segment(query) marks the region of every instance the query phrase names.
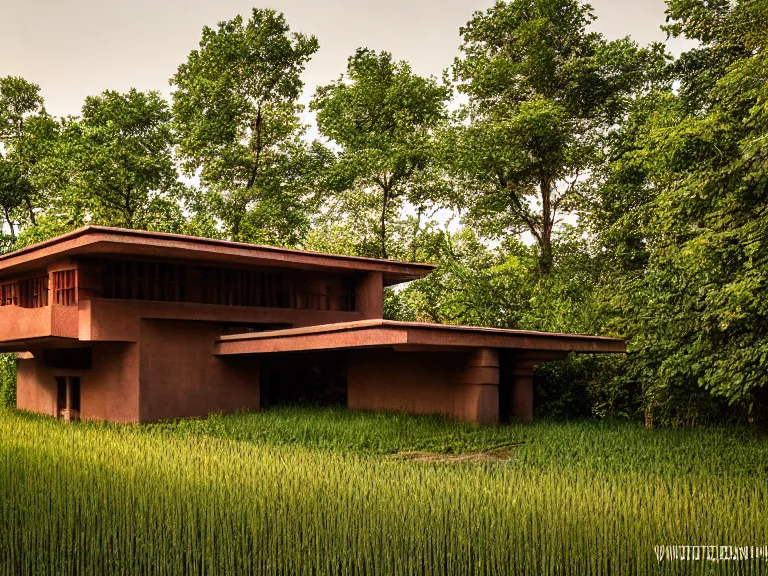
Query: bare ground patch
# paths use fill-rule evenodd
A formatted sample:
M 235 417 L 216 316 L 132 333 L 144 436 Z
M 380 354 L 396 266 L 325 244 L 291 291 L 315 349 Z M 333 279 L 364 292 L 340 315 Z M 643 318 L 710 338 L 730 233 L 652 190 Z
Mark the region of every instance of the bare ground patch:
M 459 463 L 463 462 L 478 463 L 500 461 L 508 460 L 512 455 L 515 447 L 523 444 L 523 441 L 499 446 L 481 451 L 454 455 L 433 452 L 415 451 L 406 451 L 398 452 L 392 456 L 396 459 L 414 462 L 437 463 Z

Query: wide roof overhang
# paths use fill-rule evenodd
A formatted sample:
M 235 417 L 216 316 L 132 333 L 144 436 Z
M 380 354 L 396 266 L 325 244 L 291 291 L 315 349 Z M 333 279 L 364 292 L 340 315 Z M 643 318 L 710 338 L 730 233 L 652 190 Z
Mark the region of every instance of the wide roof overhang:
M 381 320 L 364 320 L 352 322 L 222 336 L 217 342 L 216 355 L 257 354 L 321 350 L 354 349 L 384 347 L 406 351 L 453 350 L 457 351 L 478 348 L 491 348 L 566 353 L 570 352 L 593 353 L 622 353 L 626 351 L 625 341 L 621 339 L 584 335 L 568 334 L 421 323 L 411 323 Z
M 5 276 L 43 267 L 65 256 L 84 256 L 109 255 L 191 261 L 216 265 L 260 266 L 343 272 L 382 272 L 385 285 L 391 285 L 424 277 L 435 268 L 430 264 L 402 262 L 398 261 L 330 254 L 171 234 L 95 226 L 88 226 L 61 236 L 8 253 L 0 255 L 0 274 Z

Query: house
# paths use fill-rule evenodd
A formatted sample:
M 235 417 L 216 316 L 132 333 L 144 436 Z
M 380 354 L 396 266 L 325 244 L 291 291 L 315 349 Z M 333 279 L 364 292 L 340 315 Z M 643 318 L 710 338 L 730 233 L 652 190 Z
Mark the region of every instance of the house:
M 18 352 L 17 406 L 21 409 L 56 416 L 124 422 L 146 422 L 304 401 L 345 404 L 351 409 L 387 409 L 446 414 L 485 425 L 512 418 L 530 422 L 533 416 L 532 370 L 536 364 L 564 357 L 568 352 L 617 353 L 625 351 L 623 340 L 591 336 L 383 321 L 383 288 L 427 276 L 432 265 L 326 254 L 160 233 L 91 226 L 0 256 L 0 352 Z

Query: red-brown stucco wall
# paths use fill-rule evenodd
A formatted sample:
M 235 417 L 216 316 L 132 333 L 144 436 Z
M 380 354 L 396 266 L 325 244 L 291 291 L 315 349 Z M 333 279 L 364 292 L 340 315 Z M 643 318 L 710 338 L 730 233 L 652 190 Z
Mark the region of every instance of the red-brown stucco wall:
M 232 412 L 245 409 L 258 410 L 260 403 L 259 372 L 259 360 L 253 357 L 249 358 L 218 357 L 213 354 L 215 343 L 222 329 L 214 324 L 165 320 L 140 320 L 141 367 L 140 372 L 140 418 L 143 422 L 172 418 L 204 416 L 214 412 Z
M 483 349 L 474 353 L 426 352 L 400 352 L 387 349 L 374 349 L 362 351 L 352 351 L 348 357 L 347 380 L 347 404 L 350 409 L 395 410 L 426 414 L 439 413 L 482 424 L 496 424 L 499 418 L 498 385 L 498 359 L 495 351 Z
M 86 370 L 81 372 L 81 406 L 80 417 L 85 420 L 107 420 L 117 422 L 139 422 L 139 345 L 132 343 L 109 343 L 93 343 L 92 354 L 93 367 L 91 371 Z
M 379 319 L 383 318 L 383 275 L 379 272 L 370 272 L 361 276 L 358 280 L 356 286 L 356 310 L 362 319 Z
M 138 348 L 137 344 L 115 343 L 95 343 L 92 348 L 92 368 L 88 370 L 75 370 L 51 368 L 44 364 L 41 351 L 32 352 L 34 357 L 19 359 L 17 379 L 17 408 L 55 416 L 56 412 L 56 376 L 76 376 L 80 378 L 80 418 L 84 420 L 107 420 L 117 422 L 137 422 L 139 418 L 138 385 L 139 363 Z
M 204 416 L 216 411 L 227 412 L 259 408 L 259 361 L 255 358 L 214 357 L 213 348 L 222 328 L 215 324 L 181 321 L 141 320 L 139 343 L 93 342 L 92 347 L 92 368 L 88 370 L 70 370 L 51 368 L 45 365 L 41 351 L 33 352 L 34 357 L 19 360 L 17 383 L 17 407 L 21 409 L 56 416 L 56 376 L 76 376 L 80 378 L 80 418 L 84 420 L 107 420 L 117 422 L 144 422 L 170 418 Z
M 17 366 L 17 408 L 28 411 L 50 415 L 55 415 L 56 409 L 56 386 L 54 377 L 38 359 L 30 357 L 28 358 L 19 358 Z

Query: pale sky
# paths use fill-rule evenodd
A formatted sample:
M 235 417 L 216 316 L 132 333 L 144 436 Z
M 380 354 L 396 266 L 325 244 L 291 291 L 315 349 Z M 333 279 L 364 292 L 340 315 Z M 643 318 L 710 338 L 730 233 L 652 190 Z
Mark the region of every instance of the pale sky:
M 306 91 L 302 100 L 306 102 L 316 86 L 337 78 L 344 70 L 347 58 L 360 46 L 393 52 L 394 58 L 408 60 L 418 74 L 440 76 L 457 54 L 460 42 L 459 27 L 468 22 L 474 10 L 484 10 L 493 4 L 493 0 L 315 0 L 267 0 L 257 3 L 252 0 L 0 0 L 0 20 L 3 24 L 0 48 L 0 76 L 19 75 L 41 86 L 48 112 L 57 116 L 79 114 L 84 98 L 107 89 L 125 91 L 132 87 L 142 90 L 159 90 L 168 97 L 170 90 L 168 80 L 199 42 L 202 27 L 233 18 L 238 13 L 247 18 L 253 6 L 268 7 L 284 12 L 292 30 L 317 35 L 321 48 L 308 65 L 304 76 Z M 663 0 L 592 0 L 598 19 L 593 27 L 611 39 L 629 35 L 642 44 L 666 38 L 659 27 L 665 20 Z M 668 49 L 678 54 L 684 45 L 673 42 Z

